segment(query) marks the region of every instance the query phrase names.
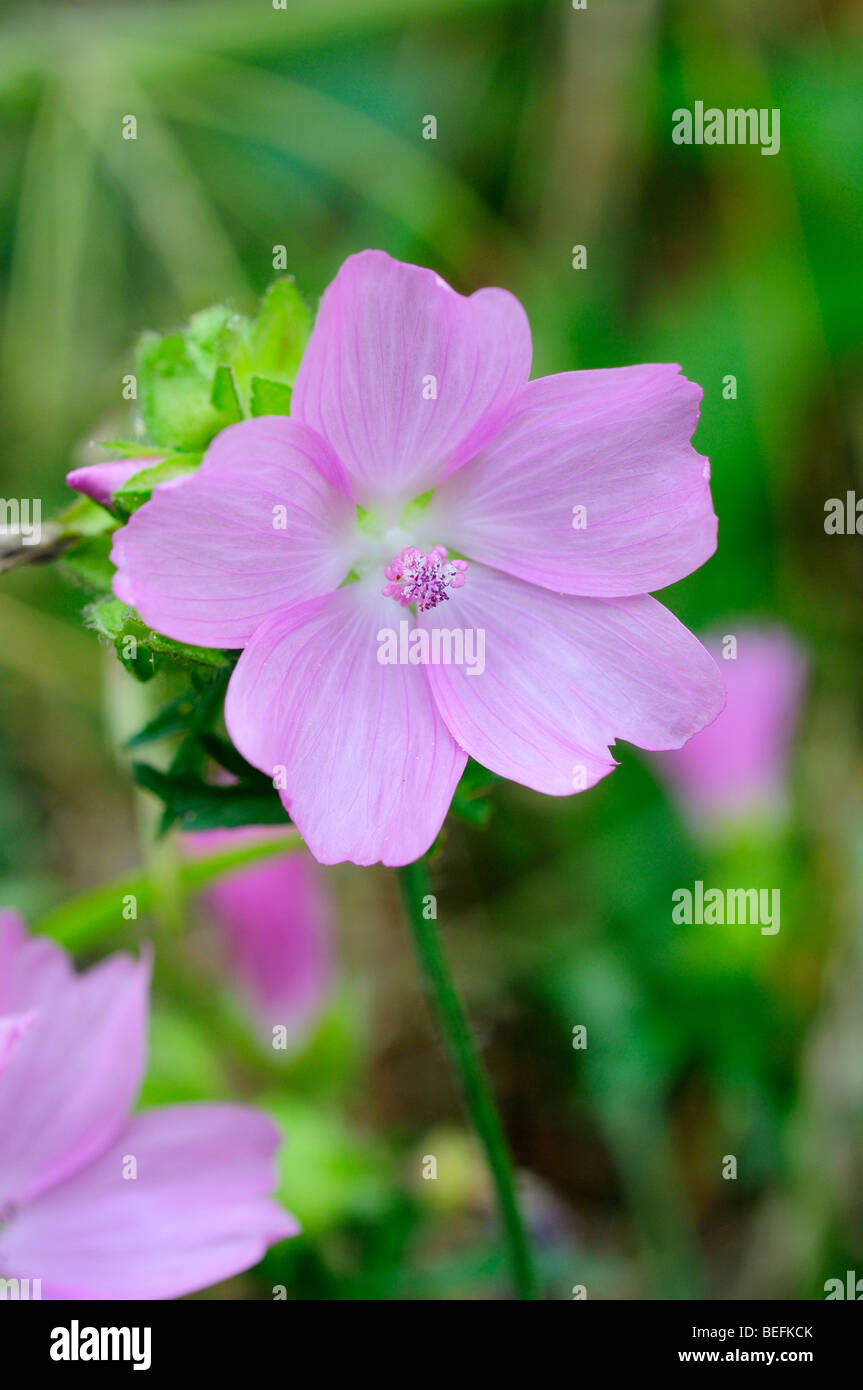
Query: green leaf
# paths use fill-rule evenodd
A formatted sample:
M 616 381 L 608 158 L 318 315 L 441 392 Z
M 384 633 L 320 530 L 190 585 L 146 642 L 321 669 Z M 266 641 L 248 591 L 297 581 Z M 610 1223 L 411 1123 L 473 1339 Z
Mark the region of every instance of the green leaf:
M 276 414 L 289 415 L 293 388 L 283 383 L 253 375 L 251 382 L 250 412 L 253 417 L 257 417 Z
M 150 721 L 124 744 L 124 748 L 128 751 L 188 730 L 194 724 L 197 713 L 197 704 L 194 691 L 186 691 L 168 704 Z
M 185 829 L 235 828 L 251 824 L 288 824 L 289 819 L 270 780 L 260 773 L 255 783 L 215 786 L 205 783 L 199 778 L 183 774 L 165 773 L 147 764 L 135 763 L 132 770 L 135 780 L 158 797 L 171 813 L 172 819 L 180 821 Z
M 204 732 L 199 735 L 199 742 L 205 753 L 226 771 L 246 782 L 253 780 L 257 771 L 242 756 L 228 740 L 212 732 Z
M 99 593 L 110 593 L 115 567 L 110 559 L 112 541 L 110 536 L 83 537 L 65 550 L 60 561 L 61 570 L 68 574 L 73 580 L 92 592 Z
M 198 647 L 174 641 L 148 629 L 134 610 L 117 598 L 109 596 L 92 603 L 83 612 L 84 623 L 93 631 L 114 643 L 119 658 L 125 667 L 140 680 L 147 681 L 158 671 L 185 665 L 194 665 L 216 669 L 229 668 L 234 658 L 223 651 Z

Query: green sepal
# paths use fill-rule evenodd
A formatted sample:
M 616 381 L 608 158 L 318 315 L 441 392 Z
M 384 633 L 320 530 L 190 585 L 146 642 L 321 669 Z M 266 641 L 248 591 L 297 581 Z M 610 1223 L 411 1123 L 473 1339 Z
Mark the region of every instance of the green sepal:
M 257 317 L 236 332 L 230 361 L 236 385 L 248 414 L 255 416 L 270 414 L 288 414 L 290 405 L 290 394 L 311 328 L 311 314 L 291 278 L 284 277 L 274 281 L 265 294 Z
M 217 368 L 213 381 L 211 400 L 214 407 L 228 423 L 238 423 L 243 417 L 243 413 L 236 387 L 232 370 L 229 366 L 221 365 Z
M 293 385 L 311 329 L 311 314 L 291 277 L 280 277 L 266 291 L 258 316 L 253 323 L 250 336 L 250 362 L 253 372 L 266 379 Z
M 115 529 L 116 521 L 108 510 L 88 497 L 80 495 L 56 516 L 55 521 L 63 536 L 80 537 L 93 537 L 103 535 Z
M 112 500 L 114 508 L 120 518 L 125 519 L 151 498 L 153 490 L 159 483 L 195 472 L 200 464 L 200 456 L 195 454 L 175 453 L 155 464 L 147 467 L 136 473 L 114 492 Z
M 98 447 L 111 454 L 111 460 L 132 459 L 140 458 L 142 461 L 150 457 L 156 460 L 164 456 L 164 451 L 153 445 L 144 441 L 114 440 L 110 441 L 98 441 Z
M 286 384 L 257 376 L 252 376 L 251 383 L 250 414 L 254 417 L 273 415 L 289 415 L 292 395 L 292 388 Z

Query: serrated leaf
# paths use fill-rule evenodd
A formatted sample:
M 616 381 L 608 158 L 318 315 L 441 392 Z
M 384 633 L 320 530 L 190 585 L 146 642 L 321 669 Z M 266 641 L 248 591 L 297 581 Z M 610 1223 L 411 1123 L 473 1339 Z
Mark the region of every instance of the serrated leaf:
M 141 729 L 124 743 L 124 750 L 131 750 L 187 730 L 194 722 L 196 714 L 196 699 L 193 692 L 187 691 L 169 703 Z
M 110 559 L 112 540 L 110 536 L 85 537 L 64 550 L 60 563 L 62 570 L 83 587 L 95 593 L 110 593 L 113 576 L 116 570 Z
M 253 417 L 272 415 L 289 415 L 292 395 L 292 388 L 286 384 L 257 376 L 252 376 L 251 381 L 250 412 Z
M 266 788 L 241 783 L 228 786 L 213 786 L 193 776 L 163 772 L 146 764 L 134 763 L 132 771 L 137 783 L 157 796 L 171 814 L 171 820 L 177 820 L 187 829 L 237 828 L 251 824 L 287 824 L 289 819 L 270 781 L 261 775 Z
M 199 735 L 199 742 L 205 753 L 225 770 L 243 781 L 252 782 L 259 776 L 263 776 L 247 762 L 230 741 L 212 732 L 206 732 Z

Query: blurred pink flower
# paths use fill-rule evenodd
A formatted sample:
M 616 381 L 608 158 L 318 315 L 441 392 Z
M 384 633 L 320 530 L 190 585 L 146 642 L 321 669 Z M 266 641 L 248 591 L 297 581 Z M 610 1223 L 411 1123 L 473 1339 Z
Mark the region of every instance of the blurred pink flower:
M 0 1276 L 41 1281 L 43 1299 L 163 1299 L 201 1289 L 255 1265 L 271 1243 L 298 1233 L 297 1221 L 272 1200 L 278 1134 L 270 1119 L 250 1107 L 234 1104 L 180 1104 L 129 1116 L 144 1071 L 150 964 L 118 953 L 79 976 L 64 951 L 44 938 L 30 937 L 12 912 L 0 912 Z
M 657 754 L 652 760 L 658 772 L 678 799 L 687 818 L 698 830 L 753 817 L 776 823 L 787 813 L 789 759 L 803 696 L 807 664 L 803 652 L 785 629 L 739 626 L 733 631 L 737 642 L 735 659 L 722 659 L 723 638 L 716 634 L 705 638 L 705 645 L 718 658 L 728 693 L 723 713 L 679 750 Z
M 227 691 L 225 715 L 231 738 L 247 760 L 273 777 L 294 822 L 319 861 L 404 864 L 422 855 L 436 837 L 469 754 L 491 771 L 547 794 L 568 795 L 592 785 L 616 766 L 608 748 L 617 737 L 651 749 L 677 747 L 717 715 L 723 701 L 719 673 L 700 643 L 647 591 L 678 581 L 712 555 L 717 537 L 706 460 L 691 447 L 702 391 L 670 364 L 565 373 L 528 382 L 532 342 L 525 312 L 511 293 L 493 287 L 463 298 L 432 272 L 369 250 L 349 258 L 325 293 L 294 387 L 290 415 L 247 420 L 222 431 L 182 487 L 159 488 L 114 536 L 115 592 L 153 628 L 183 642 L 243 650 Z M 483 665 L 429 662 L 421 652 L 445 616 L 448 633 L 483 635 Z M 397 629 L 417 638 L 411 658 L 382 662 L 380 642 Z
M 110 506 L 113 494 L 138 472 L 158 464 L 162 459 L 150 456 L 141 458 L 107 461 L 95 464 L 82 466 L 69 472 L 66 477 L 66 484 L 104 506 Z
M 334 970 L 330 945 L 331 907 L 318 867 L 306 852 L 292 852 L 238 868 L 221 876 L 201 895 L 223 932 L 236 985 L 247 1000 L 269 1042 L 275 1026 L 284 1026 L 290 1039 L 298 1040 L 315 1020 L 332 987 Z M 271 827 L 246 827 L 236 830 L 215 830 L 187 834 L 184 839 L 193 851 L 207 851 L 283 833 Z

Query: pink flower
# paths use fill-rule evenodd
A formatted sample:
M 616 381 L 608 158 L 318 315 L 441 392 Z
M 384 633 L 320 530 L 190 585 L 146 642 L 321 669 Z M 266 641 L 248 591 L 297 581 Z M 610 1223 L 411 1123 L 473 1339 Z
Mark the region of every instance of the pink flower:
M 129 1116 L 144 1069 L 150 965 L 118 953 L 81 975 L 75 974 L 65 953 L 47 940 L 29 937 L 13 913 L 0 912 L 0 1277 L 41 1280 L 43 1299 L 162 1299 L 200 1289 L 255 1265 L 270 1244 L 299 1231 L 294 1219 L 271 1200 L 277 1132 L 264 1114 L 237 1104 L 181 1104 Z
M 66 477 L 67 484 L 103 506 L 109 507 L 114 493 L 136 474 L 159 463 L 161 459 L 150 456 L 142 458 L 117 460 L 82 466 L 69 472 Z
M 370 250 L 347 260 L 326 292 L 295 384 L 291 417 L 264 417 L 227 428 L 212 442 L 199 471 L 171 492 L 160 488 L 114 537 L 115 592 L 167 637 L 207 646 L 243 649 L 225 700 L 231 739 L 249 761 L 272 776 L 294 821 L 319 861 L 402 864 L 424 854 L 440 828 L 468 754 L 490 770 L 542 792 L 563 796 L 592 785 L 615 766 L 608 747 L 618 737 L 648 748 L 677 747 L 718 713 L 723 699 L 716 665 L 690 633 L 646 592 L 685 576 L 711 555 L 717 538 L 705 460 L 690 447 L 701 391 L 669 364 L 575 372 L 528 382 L 532 346 L 526 315 L 514 296 L 495 288 L 462 298 L 433 273 Z M 440 626 L 485 646 L 484 666 L 445 659 Z M 393 665 L 381 644 L 397 631 L 406 638 Z
M 221 927 L 227 946 L 233 978 L 246 997 L 269 1043 L 274 1026 L 284 1026 L 290 1038 L 297 1040 L 311 1027 L 330 991 L 333 979 L 333 965 L 329 942 L 331 911 L 318 866 L 303 851 L 262 860 L 223 875 L 204 892 L 204 900 Z M 183 838 L 193 851 L 201 852 L 283 833 L 274 827 L 250 827 L 237 830 L 216 830 L 188 834 Z
M 679 750 L 658 755 L 653 764 L 680 802 L 685 815 L 698 832 L 732 822 L 755 817 L 769 823 L 780 823 L 787 813 L 789 755 L 803 696 L 807 662 L 800 648 L 785 629 L 739 626 L 735 628 L 736 657 L 720 661 L 727 690 L 727 704 L 718 719 Z M 706 647 L 720 659 L 724 644 L 721 635 L 705 638 Z

